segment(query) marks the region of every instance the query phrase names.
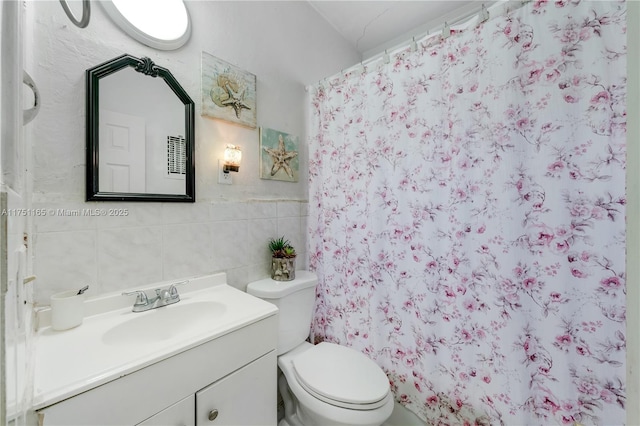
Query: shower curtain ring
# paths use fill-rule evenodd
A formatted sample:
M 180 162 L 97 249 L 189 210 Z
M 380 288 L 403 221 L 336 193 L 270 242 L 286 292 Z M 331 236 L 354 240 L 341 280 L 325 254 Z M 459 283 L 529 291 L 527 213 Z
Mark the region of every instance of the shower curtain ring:
M 390 58 L 387 49 L 385 49 L 383 58 L 383 62 L 386 64 L 389 64 L 390 62 Z
M 480 12 L 480 23 L 482 23 L 488 21 L 490 17 L 490 13 L 489 12 L 486 8 L 484 2 L 482 5 L 482 8 Z
M 451 30 L 449 25 L 445 20 L 444 26 L 442 32 L 442 38 L 445 39 L 449 38 L 451 34 Z

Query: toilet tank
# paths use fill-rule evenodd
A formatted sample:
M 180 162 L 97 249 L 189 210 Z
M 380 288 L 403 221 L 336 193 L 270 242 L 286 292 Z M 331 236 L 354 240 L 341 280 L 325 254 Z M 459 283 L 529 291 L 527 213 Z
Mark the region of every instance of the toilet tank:
M 278 355 L 285 353 L 299 345 L 306 340 L 309 335 L 315 300 L 315 290 L 318 280 L 316 274 L 308 271 L 296 271 L 296 279 L 289 281 L 278 281 L 268 278 L 248 284 L 246 292 L 278 306 Z

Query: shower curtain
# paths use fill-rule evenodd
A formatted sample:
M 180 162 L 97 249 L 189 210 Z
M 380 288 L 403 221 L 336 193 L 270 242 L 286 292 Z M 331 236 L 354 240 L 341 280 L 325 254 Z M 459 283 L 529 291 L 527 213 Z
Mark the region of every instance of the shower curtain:
M 625 424 L 625 176 L 626 6 L 623 1 L 534 1 L 511 13 L 442 40 L 424 42 L 363 73 L 360 69 L 316 85 L 310 97 L 310 186 L 309 239 L 310 266 L 320 275 L 312 329 L 312 341 L 330 341 L 358 349 L 378 363 L 388 376 L 395 398 L 429 424 Z

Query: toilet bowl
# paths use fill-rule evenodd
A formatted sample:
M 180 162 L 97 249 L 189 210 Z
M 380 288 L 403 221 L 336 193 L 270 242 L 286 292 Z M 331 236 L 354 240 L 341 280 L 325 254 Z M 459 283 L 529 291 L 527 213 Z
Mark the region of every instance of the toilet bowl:
M 275 304 L 279 308 L 278 319 L 278 365 L 282 373 L 279 383 L 279 389 L 285 405 L 285 415 L 278 426 L 323 426 L 328 425 L 379 426 L 390 417 L 394 404 L 387 377 L 378 365 L 359 351 L 332 343 L 325 342 L 315 345 L 307 342 L 315 298 L 316 275 L 307 271 L 296 271 L 296 280 L 285 282 L 267 279 L 250 283 L 247 288 L 248 293 Z
M 387 377 L 375 363 L 359 352 L 346 347 L 324 342 L 314 346 L 306 342 L 278 358 L 278 365 L 287 381 L 280 384 L 280 393 L 289 391 L 296 410 L 288 415 L 278 426 L 317 425 L 344 425 L 379 426 L 390 416 L 393 409 L 393 400 Z

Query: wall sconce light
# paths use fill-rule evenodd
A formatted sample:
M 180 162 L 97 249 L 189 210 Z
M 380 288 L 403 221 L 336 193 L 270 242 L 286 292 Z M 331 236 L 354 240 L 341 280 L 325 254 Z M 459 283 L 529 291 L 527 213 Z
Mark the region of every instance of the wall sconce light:
M 223 170 L 225 173 L 232 172 L 238 172 L 239 170 L 242 154 L 240 147 L 229 144 L 226 147 L 224 154 L 224 163 Z
M 229 144 L 227 144 L 224 153 L 224 160 L 219 160 L 219 169 L 218 184 L 232 184 L 232 178 L 230 172 L 238 172 L 239 170 L 242 154 L 240 147 Z

